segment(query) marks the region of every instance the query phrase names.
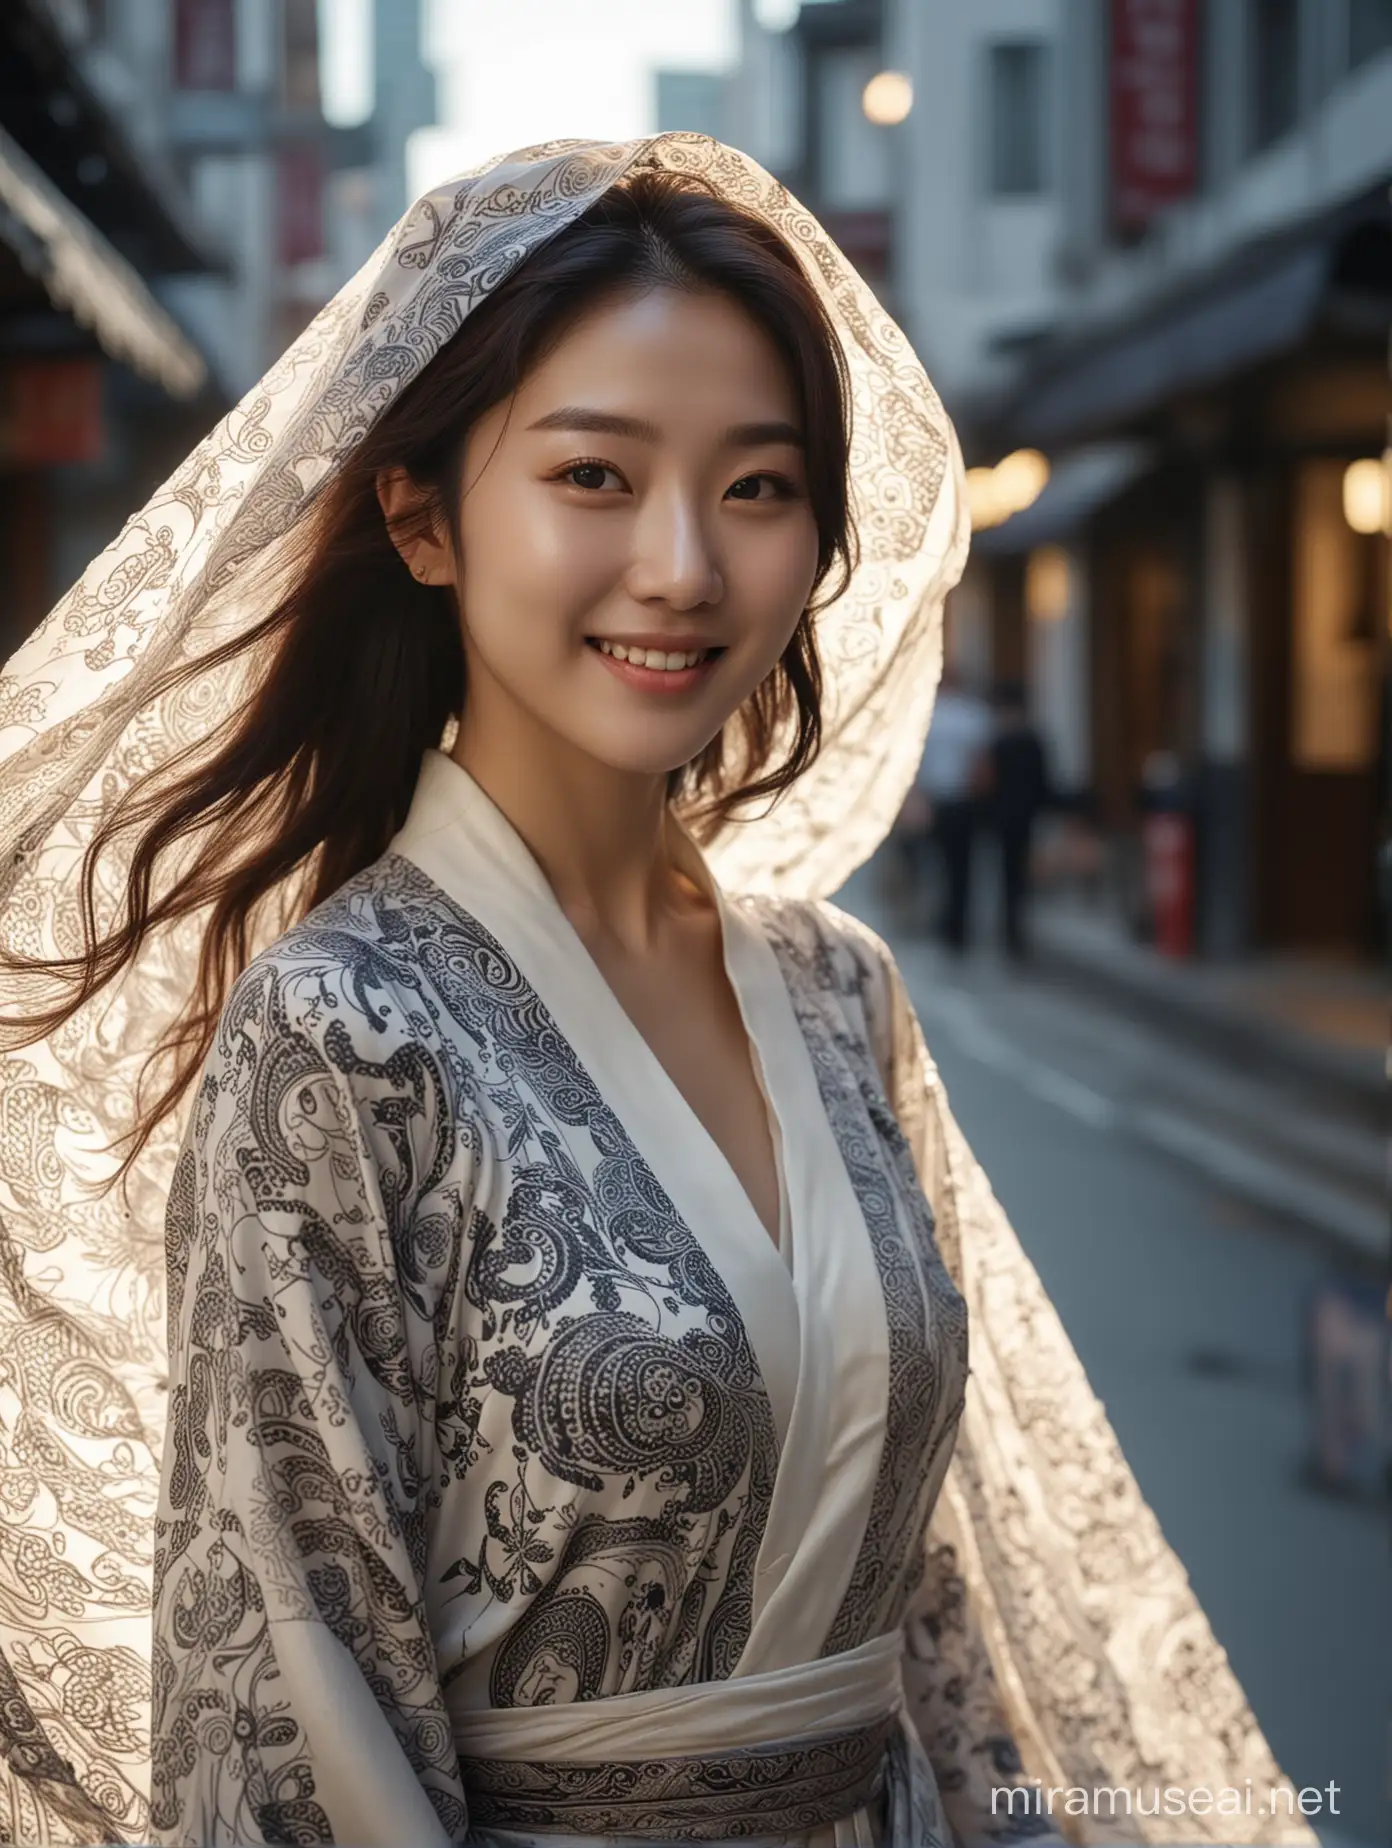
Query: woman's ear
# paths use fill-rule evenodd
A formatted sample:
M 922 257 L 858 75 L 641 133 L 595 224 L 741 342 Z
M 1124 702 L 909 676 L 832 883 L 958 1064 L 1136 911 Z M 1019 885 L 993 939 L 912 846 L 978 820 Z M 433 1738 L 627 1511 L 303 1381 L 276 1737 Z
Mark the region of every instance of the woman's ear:
M 452 549 L 447 538 L 439 537 L 432 498 L 428 490 L 413 480 L 404 468 L 394 467 L 377 471 L 375 489 L 392 542 L 413 576 L 425 584 L 445 585 L 454 583 L 454 563 Z

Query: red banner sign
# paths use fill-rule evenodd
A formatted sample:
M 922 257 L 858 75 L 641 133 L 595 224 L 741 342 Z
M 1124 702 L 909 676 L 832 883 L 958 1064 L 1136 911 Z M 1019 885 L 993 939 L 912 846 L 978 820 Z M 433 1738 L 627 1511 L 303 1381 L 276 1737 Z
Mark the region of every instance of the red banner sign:
M 320 149 L 312 143 L 290 143 L 280 149 L 277 162 L 278 216 L 277 254 L 280 263 L 288 268 L 324 255 L 324 162 Z
M 1112 0 L 1109 68 L 1112 207 L 1114 223 L 1121 230 L 1139 229 L 1156 211 L 1193 193 L 1198 179 L 1198 0 Z
M 237 88 L 235 0 L 176 0 L 174 24 L 175 76 L 179 89 L 229 91 Z

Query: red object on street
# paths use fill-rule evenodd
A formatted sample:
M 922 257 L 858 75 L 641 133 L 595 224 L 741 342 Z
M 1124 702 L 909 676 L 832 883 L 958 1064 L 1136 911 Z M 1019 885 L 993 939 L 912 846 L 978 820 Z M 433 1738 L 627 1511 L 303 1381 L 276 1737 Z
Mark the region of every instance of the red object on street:
M 1118 229 L 1139 230 L 1156 211 L 1195 192 L 1198 175 L 1198 0 L 1112 0 L 1109 67 L 1112 215 Z
M 1192 955 L 1194 946 L 1195 876 L 1195 835 L 1191 817 L 1177 813 L 1158 813 L 1145 816 L 1143 827 L 1145 879 L 1155 947 L 1163 954 L 1180 959 Z

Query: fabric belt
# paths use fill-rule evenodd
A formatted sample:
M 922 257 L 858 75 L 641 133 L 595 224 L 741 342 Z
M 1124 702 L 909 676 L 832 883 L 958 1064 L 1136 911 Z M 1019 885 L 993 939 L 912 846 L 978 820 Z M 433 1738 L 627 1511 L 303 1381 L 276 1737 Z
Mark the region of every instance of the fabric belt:
M 881 1795 L 886 1747 L 898 1720 L 889 1716 L 869 1726 L 817 1741 L 778 1743 L 734 1750 L 721 1755 L 674 1756 L 593 1766 L 557 1761 L 514 1763 L 496 1759 L 465 1761 L 463 1779 L 470 1826 L 579 1835 L 611 1835 L 652 1842 L 723 1841 L 770 1834 L 794 1834 L 839 1821 Z
M 615 1836 L 641 1842 L 719 1841 L 808 1832 L 848 1817 L 881 1795 L 887 1748 L 903 1707 L 899 1632 L 847 1652 L 766 1674 L 539 1708 L 451 1710 L 471 1828 L 581 1836 Z

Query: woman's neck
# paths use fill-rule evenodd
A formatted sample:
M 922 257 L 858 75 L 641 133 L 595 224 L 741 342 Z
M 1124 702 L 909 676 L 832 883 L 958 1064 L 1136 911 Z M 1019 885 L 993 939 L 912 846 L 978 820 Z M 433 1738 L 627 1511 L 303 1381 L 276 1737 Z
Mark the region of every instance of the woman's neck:
M 638 958 L 659 954 L 669 928 L 708 908 L 711 901 L 679 863 L 681 848 L 668 810 L 666 774 L 622 771 L 551 739 L 522 750 L 515 739 L 494 746 L 483 728 L 462 726 L 450 756 L 475 779 L 519 834 L 539 864 L 560 905 L 584 942 L 599 939 Z

